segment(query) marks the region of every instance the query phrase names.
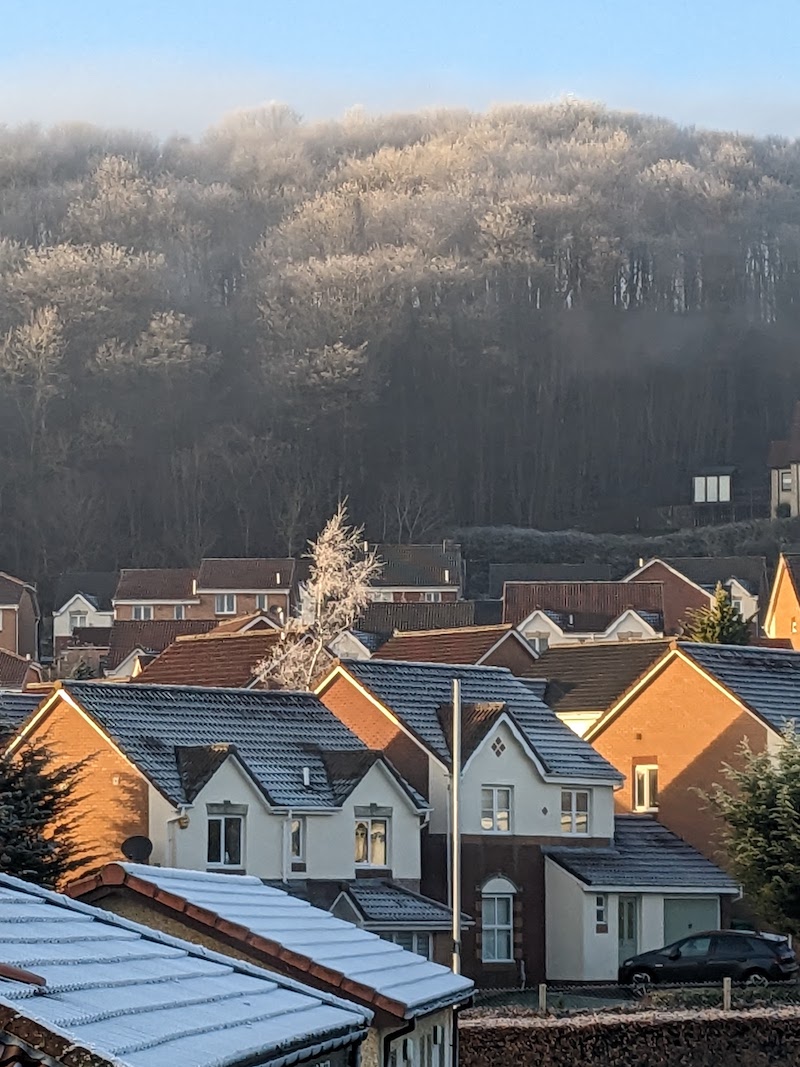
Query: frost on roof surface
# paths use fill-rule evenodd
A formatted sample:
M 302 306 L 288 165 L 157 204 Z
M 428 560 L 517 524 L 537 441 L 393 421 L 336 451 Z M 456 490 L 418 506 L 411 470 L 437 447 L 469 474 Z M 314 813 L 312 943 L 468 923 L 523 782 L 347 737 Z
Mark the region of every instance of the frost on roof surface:
M 249 1061 L 277 1060 L 297 1046 L 307 1048 L 335 1039 L 352 1040 L 366 1023 L 364 1012 L 355 1006 L 254 966 L 229 959 L 6 876 L 0 876 L 0 957 L 4 963 L 33 972 L 46 980 L 46 994 L 38 996 L 30 984 L 6 980 L 0 983 L 0 1007 L 7 1007 L 106 1060 L 131 1067 L 161 1067 L 169 1063 L 206 1067 L 231 1067 Z
M 453 677 L 461 680 L 462 706 L 502 703 L 550 775 L 609 781 L 622 779 L 620 773 L 586 742 L 559 720 L 530 687 L 517 679 L 505 668 L 382 661 L 373 659 L 368 661 L 343 660 L 344 667 L 382 702 L 401 718 L 414 734 L 444 763 L 449 763 L 449 748 L 441 722 L 440 709 L 451 702 Z
M 205 688 L 88 682 L 68 682 L 63 688 L 90 714 L 161 792 L 175 804 L 187 803 L 185 766 L 179 766 L 176 750 L 228 744 L 272 803 L 310 807 L 335 807 L 335 797 L 322 755 L 323 749 L 363 751 L 366 746 L 313 695 L 280 691 Z M 310 785 L 303 784 L 303 767 L 310 768 Z
M 249 876 L 231 876 L 127 864 L 122 864 L 124 871 L 210 911 L 225 920 L 244 926 L 255 934 L 311 959 L 317 964 L 359 982 L 403 1006 L 406 1018 L 465 1000 L 470 995 L 474 985 L 470 980 L 380 937 Z

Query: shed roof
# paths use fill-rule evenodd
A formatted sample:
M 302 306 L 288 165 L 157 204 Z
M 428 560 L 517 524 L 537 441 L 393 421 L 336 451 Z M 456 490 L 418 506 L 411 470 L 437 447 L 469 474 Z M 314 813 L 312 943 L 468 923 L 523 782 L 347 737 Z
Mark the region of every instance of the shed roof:
M 224 928 L 227 937 L 246 942 L 248 948 L 300 971 L 313 971 L 314 978 L 329 984 L 343 995 L 407 1019 L 462 1002 L 472 996 L 472 981 L 337 917 L 279 889 L 264 884 L 257 878 L 124 864 L 109 866 L 94 879 L 84 879 L 74 890 L 85 893 L 95 886 L 121 884 L 150 898 L 153 885 L 164 892 L 159 898 L 160 905 L 182 913 L 191 905 L 193 919 L 214 930 Z
M 366 923 L 396 927 L 431 928 L 446 930 L 452 925 L 452 911 L 447 905 L 415 892 L 388 879 L 361 878 L 350 880 L 343 884 L 343 890 L 357 908 Z M 470 927 L 474 923 L 469 916 L 462 914 L 462 922 Z
M 297 1054 L 316 1055 L 362 1039 L 370 1017 L 359 1007 L 276 974 L 160 933 L 10 877 L 0 875 L 0 950 L 4 962 L 46 980 L 45 993 L 29 983 L 6 978 L 0 986 L 0 1029 L 19 1035 L 37 1052 L 68 1063 L 113 1064 L 117 1067 L 155 1067 L 168 1062 L 204 1067 L 234 1067 L 255 1062 L 276 1066 L 296 1062 Z
M 384 659 L 430 662 L 476 664 L 493 649 L 498 642 L 512 634 L 511 640 L 516 642 L 518 637 L 510 623 L 495 626 L 465 627 L 436 630 L 399 632 L 394 635 L 375 652 L 375 658 Z M 535 661 L 535 654 L 531 648 L 530 653 L 531 662 Z
M 557 614 L 560 625 L 576 632 L 600 632 L 606 630 L 611 623 L 627 610 L 633 610 L 646 617 L 654 617 L 654 621 L 663 620 L 664 607 L 662 582 L 598 582 L 582 581 L 578 582 L 506 582 L 504 597 L 504 621 L 517 626 L 536 610 Z
M 602 756 L 558 719 L 529 686 L 517 679 L 506 668 L 387 661 L 373 659 L 365 661 L 347 660 L 342 662 L 343 668 L 365 687 L 410 730 L 429 751 L 445 764 L 450 762 L 449 744 L 442 723 L 442 709 L 451 703 L 453 678 L 461 681 L 461 698 L 464 709 L 475 708 L 477 718 L 485 722 L 484 708 L 496 716 L 497 705 L 502 705 L 542 764 L 546 774 L 559 778 L 591 779 L 618 782 L 622 776 Z
M 167 569 L 145 568 L 141 569 L 128 568 L 121 570 L 113 600 L 171 601 L 190 600 L 194 598 L 193 583 L 196 573 L 195 569 Z
M 219 633 L 215 630 L 208 633 L 181 635 L 141 672 L 136 681 L 144 683 L 246 688 L 255 681 L 257 666 L 280 640 L 281 634 L 276 628 L 269 627 L 249 630 L 243 633 Z
M 241 591 L 265 591 L 290 588 L 294 580 L 295 560 L 291 558 L 209 558 L 203 559 L 197 577 L 197 590 L 208 590 Z
M 715 890 L 721 894 L 738 894 L 739 886 L 732 878 L 693 847 L 649 815 L 623 815 L 615 817 L 614 846 L 597 848 L 578 848 L 547 847 L 542 850 L 547 856 L 588 886 L 598 889 L 615 887 L 638 888 L 694 888 L 700 890 Z

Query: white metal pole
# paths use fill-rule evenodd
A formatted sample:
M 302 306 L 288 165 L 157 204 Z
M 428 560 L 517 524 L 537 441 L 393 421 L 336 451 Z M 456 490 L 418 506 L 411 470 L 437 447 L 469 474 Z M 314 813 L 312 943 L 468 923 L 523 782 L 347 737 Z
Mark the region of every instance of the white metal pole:
M 456 678 L 453 681 L 452 704 L 453 711 L 452 732 L 451 773 L 451 832 L 452 848 L 451 871 L 451 897 L 453 946 L 452 967 L 453 973 L 460 974 L 461 958 L 461 855 L 460 810 L 461 742 L 461 703 L 460 680 Z

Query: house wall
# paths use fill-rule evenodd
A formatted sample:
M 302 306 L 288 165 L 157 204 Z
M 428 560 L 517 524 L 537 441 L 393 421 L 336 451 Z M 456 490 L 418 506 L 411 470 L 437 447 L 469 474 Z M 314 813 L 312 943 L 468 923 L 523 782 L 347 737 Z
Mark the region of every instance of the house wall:
M 770 618 L 765 621 L 765 632 L 769 638 L 788 638 L 794 649 L 800 649 L 800 604 L 790 575 L 782 559 L 776 575 L 777 588 L 774 599 L 772 612 Z
M 712 598 L 705 592 L 658 560 L 653 560 L 641 572 L 631 579 L 632 582 L 661 582 L 663 587 L 664 617 L 665 634 L 674 635 L 680 633 L 690 611 L 708 607 Z
M 229 615 L 216 615 L 216 594 L 212 593 L 198 592 L 199 604 L 193 605 L 187 609 L 187 618 L 196 619 L 231 618 Z M 257 593 L 230 591 L 236 598 L 236 615 L 250 614 L 257 610 Z M 267 610 L 276 607 L 282 609 L 285 617 L 288 617 L 290 600 L 288 591 L 276 591 L 264 590 L 263 593 L 267 595 Z
M 578 711 L 571 712 L 557 713 L 557 717 L 574 731 L 578 736 L 583 737 L 590 728 L 598 721 L 603 711 L 589 710 L 584 712 Z
M 38 617 L 36 604 L 33 596 L 29 590 L 24 589 L 20 602 L 17 617 L 17 642 L 18 646 L 16 650 L 20 655 L 28 655 L 34 659 L 38 659 Z
M 454 589 L 443 589 L 439 587 L 416 587 L 387 589 L 378 587 L 370 600 L 389 601 L 399 603 L 416 603 L 425 601 L 429 598 L 425 594 L 436 594 L 438 602 L 455 602 L 458 598 L 458 591 Z
M 564 632 L 542 612 L 537 612 L 533 617 L 520 623 L 517 628 L 522 635 L 535 646 L 536 640 L 547 637 L 550 646 L 557 646 L 589 643 L 595 641 L 652 639 L 654 635 L 651 627 L 635 613 L 626 615 L 603 632 Z
M 736 749 L 745 736 L 757 752 L 766 746 L 768 731 L 684 659 L 676 655 L 661 671 L 592 742 L 593 746 L 626 776 L 625 786 L 615 796 L 618 811 L 632 810 L 632 771 L 636 763 L 657 763 L 659 783 L 659 820 L 714 861 L 720 861 L 716 839 L 719 826 L 693 789 L 707 790 L 721 779 L 722 763 L 740 764 Z
M 797 516 L 800 512 L 800 464 L 792 462 L 789 466 L 791 473 L 791 488 L 787 490 L 781 490 L 781 471 L 778 467 L 770 470 L 771 507 L 771 516 L 776 517 L 779 504 L 785 503 L 789 505 L 791 516 Z
M 152 620 L 157 621 L 167 621 L 175 619 L 175 607 L 183 604 L 185 618 L 205 618 L 213 616 L 191 614 L 195 605 L 181 601 L 166 603 L 158 603 L 144 598 L 135 602 L 136 606 L 141 605 L 149 605 L 152 609 Z M 124 621 L 133 620 L 134 603 L 116 603 L 114 615 L 116 620 Z
M 0 648 L 15 653 L 17 652 L 17 610 L 10 608 L 0 609 Z
M 76 788 L 73 809 L 77 858 L 82 861 L 77 871 L 70 874 L 71 879 L 108 862 L 118 862 L 124 859 L 120 846 L 125 839 L 134 835 L 149 836 L 148 787 L 142 775 L 110 745 L 85 716 L 60 697 L 33 734 L 31 740 L 49 749 L 55 766 L 73 765 L 86 760 Z
M 736 580 L 730 580 L 727 585 L 728 592 L 732 600 L 737 600 L 741 602 L 741 611 L 742 617 L 746 620 L 757 619 L 759 610 L 759 597 L 751 593 Z M 755 634 L 758 635 L 758 629 L 756 624 Z
M 58 611 L 53 612 L 53 631 L 54 645 L 56 652 L 60 652 L 64 645 L 72 636 L 72 631 L 69 619 L 70 613 L 81 612 L 86 614 L 86 627 L 111 627 L 114 617 L 113 611 L 99 611 L 90 603 L 82 597 L 74 597 Z
M 526 647 L 512 634 L 504 637 L 498 646 L 493 650 L 491 654 L 482 661 L 482 665 L 491 666 L 506 667 L 515 675 L 522 675 L 535 661 L 537 657 L 533 650 Z
M 551 860 L 545 859 L 546 938 L 546 977 L 548 981 L 573 980 L 587 976 L 587 970 L 596 970 L 598 966 L 588 966 L 585 931 L 585 894 L 580 884 L 562 868 Z

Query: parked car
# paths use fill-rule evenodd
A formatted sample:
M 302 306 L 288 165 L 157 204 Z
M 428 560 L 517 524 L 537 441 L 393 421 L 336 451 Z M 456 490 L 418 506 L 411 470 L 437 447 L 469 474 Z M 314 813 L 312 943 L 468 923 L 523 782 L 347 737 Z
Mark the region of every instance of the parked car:
M 787 939 L 753 932 L 728 930 L 706 932 L 690 936 L 665 947 L 649 951 L 624 960 L 619 969 L 619 983 L 624 984 L 643 984 L 651 982 L 717 982 L 728 976 L 735 981 L 753 984 L 765 984 L 770 981 L 783 981 L 794 977 L 798 970 L 798 961 Z

